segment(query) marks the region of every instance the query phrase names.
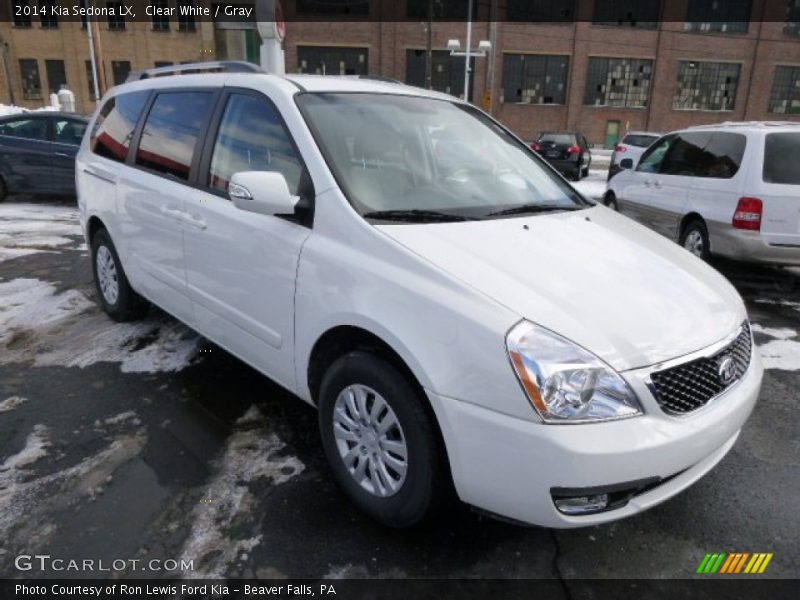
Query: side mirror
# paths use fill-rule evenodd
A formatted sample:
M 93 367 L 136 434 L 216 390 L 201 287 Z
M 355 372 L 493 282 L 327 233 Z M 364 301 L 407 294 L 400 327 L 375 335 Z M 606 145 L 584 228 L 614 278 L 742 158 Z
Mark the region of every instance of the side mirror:
M 621 160 L 619 164 L 622 169 L 627 169 L 625 170 L 633 169 L 634 166 L 633 159 L 629 158 L 624 158 L 626 159 Z
M 232 176 L 228 189 L 229 196 L 235 206 L 241 210 L 267 215 L 293 214 L 299 197 L 291 195 L 285 178 L 282 173 L 263 171 L 246 171 L 236 173 Z

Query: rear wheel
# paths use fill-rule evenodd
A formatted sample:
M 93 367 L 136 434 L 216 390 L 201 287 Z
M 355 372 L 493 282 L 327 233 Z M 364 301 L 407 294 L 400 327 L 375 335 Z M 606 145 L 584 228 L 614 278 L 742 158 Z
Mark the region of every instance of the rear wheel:
M 148 303 L 132 289 L 125 274 L 113 243 L 106 229 L 101 229 L 96 232 L 91 241 L 93 270 L 96 287 L 103 310 L 116 321 L 129 321 L 142 317 L 147 311 Z
M 608 191 L 604 197 L 604 204 L 608 207 L 615 211 L 619 211 L 617 200 L 615 195 L 613 191 Z
M 696 256 L 704 260 L 710 259 L 710 248 L 707 228 L 705 224 L 702 220 L 696 219 L 687 224 L 684 228 L 680 238 L 680 244 L 687 250 Z
M 319 400 L 319 422 L 324 450 L 337 482 L 353 503 L 375 520 L 392 527 L 408 527 L 417 524 L 433 513 L 447 496 L 447 476 L 443 455 L 432 419 L 415 387 L 392 365 L 378 357 L 363 351 L 355 351 L 336 360 L 323 377 Z

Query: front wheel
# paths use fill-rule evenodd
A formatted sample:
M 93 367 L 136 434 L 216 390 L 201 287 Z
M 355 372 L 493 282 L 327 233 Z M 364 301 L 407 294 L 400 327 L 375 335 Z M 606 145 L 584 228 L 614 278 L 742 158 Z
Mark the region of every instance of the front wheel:
M 680 238 L 680 243 L 683 247 L 694 255 L 704 260 L 710 259 L 710 247 L 706 225 L 700 220 L 693 220 L 684 229 Z
M 392 527 L 408 527 L 417 524 L 433 513 L 447 494 L 445 463 L 432 418 L 423 406 L 425 401 L 405 376 L 389 363 L 367 352 L 357 351 L 348 354 L 335 361 L 323 377 L 319 400 L 319 422 L 324 450 L 337 482 L 353 503 L 375 520 Z
M 106 229 L 101 229 L 95 233 L 91 242 L 93 271 L 97 291 L 104 311 L 116 321 L 128 321 L 138 319 L 146 313 L 148 306 L 145 300 L 131 288 L 123 269 L 114 245 Z

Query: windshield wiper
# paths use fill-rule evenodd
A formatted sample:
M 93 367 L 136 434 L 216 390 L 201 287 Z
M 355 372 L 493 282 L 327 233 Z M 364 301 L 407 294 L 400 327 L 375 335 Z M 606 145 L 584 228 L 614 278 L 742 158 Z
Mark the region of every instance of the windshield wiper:
M 489 217 L 522 214 L 531 214 L 547 212 L 568 211 L 580 210 L 582 207 L 576 207 L 540 204 L 524 204 L 518 206 L 489 213 L 484 216 Z
M 371 219 L 417 222 L 435 221 L 440 222 L 457 222 L 470 220 L 474 219 L 459 215 L 430 210 L 416 209 L 397 209 L 393 210 L 372 211 L 364 214 L 363 217 Z

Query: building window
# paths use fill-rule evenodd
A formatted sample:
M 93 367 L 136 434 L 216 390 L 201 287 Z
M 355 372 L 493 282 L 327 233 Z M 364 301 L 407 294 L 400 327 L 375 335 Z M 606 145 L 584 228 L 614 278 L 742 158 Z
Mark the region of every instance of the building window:
M 178 5 L 178 15 L 177 19 L 178 23 L 178 30 L 184 32 L 192 32 L 196 31 L 196 23 L 195 16 L 187 12 L 194 7 L 194 2 L 191 0 L 178 0 L 177 7 Z M 186 14 L 182 14 L 183 10 Z
M 566 100 L 566 90 L 569 68 L 569 57 L 559 55 L 503 54 L 503 89 L 501 101 L 509 103 L 540 104 L 564 104 Z
M 368 71 L 368 48 L 305 46 L 298 46 L 297 50 L 298 56 L 298 72 L 305 73 L 328 75 L 366 75 Z
M 126 29 L 126 21 L 125 16 L 122 15 L 122 2 L 117 0 L 106 2 L 106 5 L 109 10 L 109 13 L 107 17 L 108 26 L 109 30 L 122 30 Z
M 800 67 L 794 66 L 777 66 L 775 72 L 769 104 L 768 111 L 772 113 L 789 114 L 800 114 Z
M 369 12 L 369 0 L 297 0 L 296 8 L 298 14 L 328 14 L 351 15 L 367 15 Z
M 506 17 L 507 21 L 528 22 L 571 22 L 575 20 L 575 0 L 507 0 L 506 7 Z
M 433 90 L 446 93 L 458 97 L 463 97 L 464 79 L 464 71 L 465 57 L 451 56 L 448 50 L 434 50 L 432 54 L 431 71 L 431 86 Z M 421 49 L 406 50 L 406 83 L 417 87 L 426 88 L 425 76 L 426 64 L 426 51 Z M 473 68 L 474 66 L 474 58 L 470 58 Z
M 683 110 L 730 110 L 734 109 L 741 64 L 735 63 L 729 63 L 681 61 L 679 70 L 677 87 L 672 108 Z
M 35 100 L 42 99 L 42 89 L 39 71 L 38 63 L 36 59 L 21 59 L 19 62 L 20 68 L 23 91 L 23 97 L 28 100 Z
M 432 17 L 436 20 L 462 20 L 466 19 L 468 10 L 468 0 L 432 0 Z M 427 20 L 429 8 L 429 0 L 407 0 L 406 5 L 407 13 L 407 17 L 413 19 Z M 473 19 L 477 14 L 477 2 L 473 0 Z
M 114 85 L 119 85 L 125 82 L 131 70 L 131 65 L 129 61 L 112 61 L 112 69 Z
M 50 93 L 58 93 L 62 86 L 67 84 L 65 69 L 65 65 L 63 60 L 55 60 L 47 59 L 45 62 L 47 80 Z
M 656 29 L 658 25 L 660 8 L 660 0 L 595 0 L 595 9 L 593 21 L 597 25 L 620 26 L 628 26 L 646 29 Z
M 58 16 L 54 12 L 55 3 L 54 0 L 39 0 L 38 4 L 40 12 L 40 22 L 42 28 L 58 28 Z
M 784 27 L 784 32 L 791 35 L 800 35 L 800 0 L 787 0 L 786 9 L 786 21 Z
M 85 64 L 86 75 L 88 84 L 89 99 L 96 102 L 97 98 L 95 93 L 94 80 L 94 72 L 92 66 L 92 62 L 86 59 Z
M 14 27 L 23 28 L 28 28 L 32 26 L 32 22 L 30 12 L 30 7 L 29 0 L 11 0 L 12 8 L 12 18 Z
M 152 20 L 152 29 L 155 31 L 170 31 L 170 21 L 168 13 L 166 11 L 168 8 L 168 0 L 151 0 L 151 5 L 155 10 L 151 18 Z
M 648 103 L 653 65 L 653 61 L 648 59 L 622 58 L 610 58 L 590 57 L 589 60 L 584 103 L 588 105 L 622 107 L 646 107 Z
M 751 0 L 691 0 L 688 5 L 685 29 L 691 31 L 737 33 L 747 33 L 751 10 Z

